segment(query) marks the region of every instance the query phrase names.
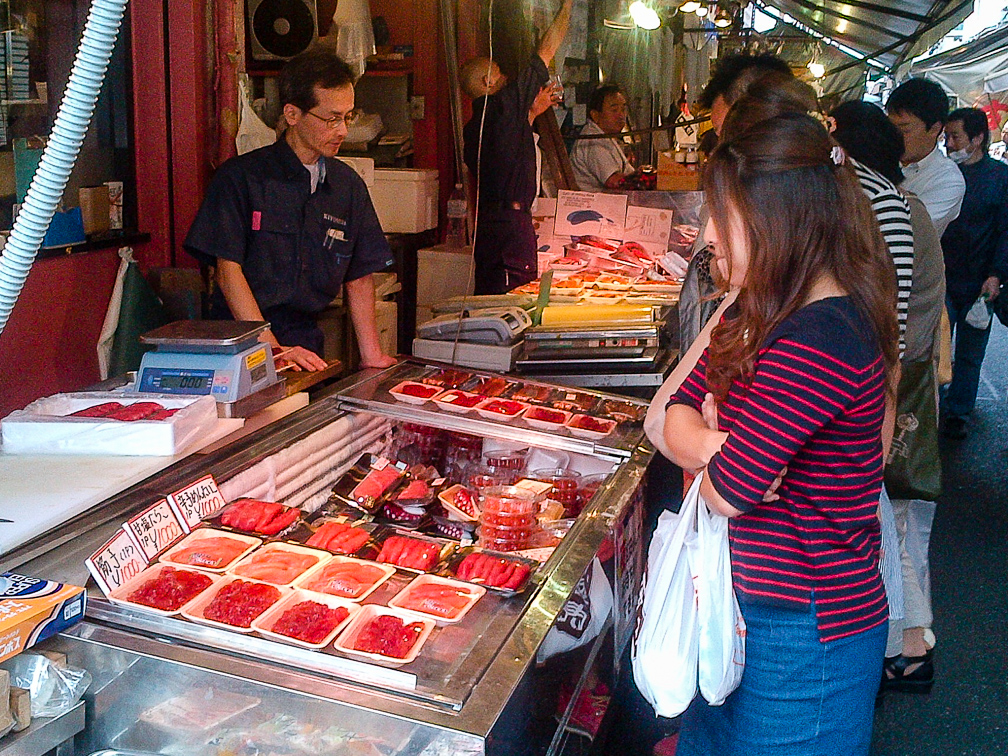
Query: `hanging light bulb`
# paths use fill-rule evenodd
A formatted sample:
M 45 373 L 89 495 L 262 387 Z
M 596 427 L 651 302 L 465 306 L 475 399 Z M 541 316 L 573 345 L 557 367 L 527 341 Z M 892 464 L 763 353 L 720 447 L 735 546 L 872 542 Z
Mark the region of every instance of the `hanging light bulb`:
M 723 7 L 719 6 L 714 16 L 713 22 L 717 28 L 725 28 L 731 25 L 733 19 L 731 13 Z
M 656 11 L 652 8 L 646 5 L 640 0 L 635 0 L 629 7 L 629 13 L 635 24 L 639 27 L 646 30 L 653 30 L 659 28 L 660 24 L 660 19 Z
M 685 13 L 692 13 L 700 7 L 700 3 L 695 0 L 688 0 L 680 6 L 680 10 Z
M 709 7 L 701 5 L 694 11 L 698 18 L 703 18 L 707 16 L 709 11 Z
M 815 78 L 822 78 L 825 74 L 825 66 L 818 62 L 810 62 L 807 67 L 811 75 Z

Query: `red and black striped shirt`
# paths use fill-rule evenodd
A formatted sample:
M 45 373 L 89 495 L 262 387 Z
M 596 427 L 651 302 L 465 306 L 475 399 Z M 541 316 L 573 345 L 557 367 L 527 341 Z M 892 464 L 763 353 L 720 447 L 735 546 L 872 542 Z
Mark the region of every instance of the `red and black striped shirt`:
M 749 601 L 809 607 L 814 593 L 818 627 L 823 643 L 861 632 L 888 621 L 887 603 L 879 570 L 881 537 L 877 511 L 883 472 L 882 429 L 885 399 L 885 364 L 868 320 L 859 314 L 849 297 L 834 297 L 808 304 L 774 330 L 758 354 L 751 382 L 736 381 L 719 410 L 719 427 L 729 438 L 707 467 L 713 486 L 729 503 L 744 513 L 730 521 L 730 540 L 734 588 Z M 706 392 L 707 351 L 670 401 L 700 409 Z M 788 471 L 777 491 L 779 500 L 765 504 L 761 497 L 785 465 Z

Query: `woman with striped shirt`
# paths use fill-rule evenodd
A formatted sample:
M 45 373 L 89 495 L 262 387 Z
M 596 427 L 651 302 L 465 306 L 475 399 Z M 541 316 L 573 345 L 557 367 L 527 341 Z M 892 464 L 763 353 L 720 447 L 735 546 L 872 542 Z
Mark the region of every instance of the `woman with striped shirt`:
M 732 518 L 729 531 L 734 585 L 748 627 L 746 669 L 739 687 L 720 708 L 698 701 L 685 713 L 678 754 L 841 756 L 868 754 L 874 696 L 880 679 L 886 632 L 887 604 L 879 571 L 880 539 L 877 505 L 882 482 L 884 414 L 898 358 L 895 276 L 870 205 L 852 173 L 842 168 L 824 127 L 808 115 L 788 113 L 757 123 L 718 146 L 706 167 L 705 188 L 711 213 L 708 235 L 722 279 L 740 293 L 711 335 L 709 346 L 668 405 L 664 436 L 676 462 L 686 469 L 706 471 L 701 491 L 711 510 Z

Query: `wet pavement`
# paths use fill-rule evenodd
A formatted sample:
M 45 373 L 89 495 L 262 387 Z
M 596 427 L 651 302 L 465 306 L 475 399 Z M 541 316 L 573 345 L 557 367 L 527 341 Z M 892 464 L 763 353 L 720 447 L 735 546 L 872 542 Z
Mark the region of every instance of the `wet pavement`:
M 935 684 L 929 696 L 888 693 L 876 714 L 872 756 L 1000 756 L 1008 754 L 1008 330 L 995 320 L 982 372 L 980 390 L 966 440 L 943 442 L 944 492 L 938 504 L 931 543 L 931 557 L 935 647 Z

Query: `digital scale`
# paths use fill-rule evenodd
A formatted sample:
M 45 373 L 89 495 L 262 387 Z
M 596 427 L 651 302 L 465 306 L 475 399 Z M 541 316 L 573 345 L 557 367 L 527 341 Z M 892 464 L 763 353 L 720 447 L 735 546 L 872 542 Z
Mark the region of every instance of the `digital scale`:
M 271 346 L 258 340 L 259 335 L 269 328 L 269 323 L 260 321 L 179 320 L 141 335 L 140 342 L 156 347 L 144 354 L 137 375 L 135 390 L 139 392 L 179 395 L 212 395 L 217 402 L 219 417 L 246 417 L 285 397 L 284 379 L 277 379 Z

